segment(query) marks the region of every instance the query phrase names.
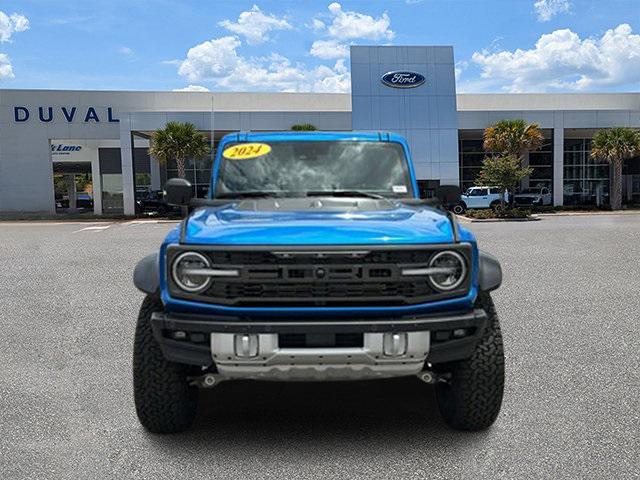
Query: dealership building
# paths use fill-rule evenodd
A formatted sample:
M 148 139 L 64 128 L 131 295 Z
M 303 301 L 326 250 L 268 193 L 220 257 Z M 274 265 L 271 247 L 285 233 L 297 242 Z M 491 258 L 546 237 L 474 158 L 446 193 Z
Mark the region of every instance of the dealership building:
M 176 175 L 175 164 L 162 165 L 147 153 L 150 135 L 170 121 L 191 122 L 209 138 L 213 145 L 228 132 L 290 130 L 293 125 L 307 123 L 325 131 L 392 131 L 407 137 L 422 193 L 429 196 L 439 185 L 459 185 L 464 188 L 473 185 L 485 154 L 482 148 L 482 130 L 501 119 L 521 119 L 539 124 L 546 142 L 523 160 L 534 170 L 522 187 L 547 187 L 552 193 L 554 206 L 608 203 L 610 165 L 590 158 L 590 140 L 599 129 L 619 126 L 640 128 L 640 93 L 578 94 L 456 94 L 453 47 L 443 46 L 355 46 L 351 48 L 351 94 L 290 93 L 67 91 L 39 90 L 0 90 L 0 215 L 33 212 L 49 214 L 92 210 L 97 215 L 136 214 L 136 200 L 147 193 L 161 190 L 166 179 Z M 640 157 L 625 162 L 623 196 L 626 203 L 640 203 Z M 211 171 L 211 158 L 189 161 L 187 175 L 200 197 L 207 193 Z M 388 72 L 403 72 L 395 80 Z

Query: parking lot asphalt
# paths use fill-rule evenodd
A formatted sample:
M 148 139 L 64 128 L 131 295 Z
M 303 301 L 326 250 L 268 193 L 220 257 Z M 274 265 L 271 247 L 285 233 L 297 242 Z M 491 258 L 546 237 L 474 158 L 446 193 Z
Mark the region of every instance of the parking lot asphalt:
M 172 224 L 140 223 L 0 223 L 0 326 L 3 340 L 0 355 L 0 478 L 35 478 L 638 478 L 640 449 L 640 215 L 548 217 L 538 222 L 465 224 L 476 233 L 481 247 L 501 259 L 505 283 L 494 295 L 505 338 L 507 381 L 503 408 L 494 427 L 482 433 L 460 433 L 448 429 L 438 415 L 433 388 L 413 378 L 370 382 L 327 384 L 228 382 L 202 394 L 196 427 L 188 433 L 161 437 L 144 432 L 136 420 L 132 398 L 131 357 L 135 320 L 142 296 L 132 285 L 131 274 L 137 259 L 155 250 Z

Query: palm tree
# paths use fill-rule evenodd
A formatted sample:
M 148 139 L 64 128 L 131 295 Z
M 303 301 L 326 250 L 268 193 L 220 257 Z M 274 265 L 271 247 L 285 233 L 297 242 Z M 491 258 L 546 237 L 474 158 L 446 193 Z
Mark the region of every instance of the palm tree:
M 515 159 L 516 167 L 521 167 L 523 159 L 528 152 L 538 150 L 544 141 L 544 137 L 537 123 L 528 124 L 523 119 L 513 119 L 511 120 L 501 120 L 484 130 L 483 145 L 485 151 L 493 152 L 499 156 Z M 510 194 L 509 201 L 510 206 L 513 206 L 514 200 L 514 196 Z
M 484 150 L 497 153 L 503 156 L 508 156 L 522 159 L 528 152 L 538 150 L 544 141 L 544 137 L 537 123 L 527 124 L 523 119 L 516 119 L 512 120 L 502 120 L 485 129 L 484 136 Z
M 192 123 L 168 122 L 164 128 L 154 131 L 151 137 L 151 144 L 149 150 L 150 155 L 157 158 L 162 163 L 167 164 L 170 160 L 175 159 L 178 171 L 178 177 L 185 178 L 185 166 L 187 158 L 202 158 L 209 154 L 210 148 L 209 143 L 205 135 L 199 132 Z
M 594 137 L 591 144 L 591 151 L 590 156 L 595 159 L 605 160 L 613 166 L 611 181 L 611 208 L 616 210 L 621 208 L 622 200 L 622 171 L 624 160 L 640 155 L 640 131 L 622 127 L 617 127 L 599 131 Z

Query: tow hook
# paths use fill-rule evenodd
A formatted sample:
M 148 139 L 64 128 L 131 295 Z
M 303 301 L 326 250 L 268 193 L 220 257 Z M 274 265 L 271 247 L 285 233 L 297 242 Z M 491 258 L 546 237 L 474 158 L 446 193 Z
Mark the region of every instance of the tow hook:
M 198 377 L 194 377 L 190 378 L 189 385 L 196 386 L 202 388 L 212 388 L 216 386 L 221 382 L 227 378 L 219 374 L 208 373 Z
M 440 374 L 430 371 L 423 371 L 419 373 L 418 372 L 417 377 L 426 384 L 446 383 L 450 382 L 451 374 L 449 373 Z

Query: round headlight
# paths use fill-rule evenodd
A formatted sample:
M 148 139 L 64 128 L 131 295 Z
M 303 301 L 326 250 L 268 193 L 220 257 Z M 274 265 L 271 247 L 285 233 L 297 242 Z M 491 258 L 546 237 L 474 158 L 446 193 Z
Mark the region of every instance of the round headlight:
M 197 293 L 206 289 L 211 282 L 211 277 L 203 274 L 198 273 L 198 270 L 206 269 L 210 267 L 210 262 L 208 258 L 201 254 L 196 252 L 186 252 L 181 254 L 173 261 L 172 270 L 171 270 L 173 279 L 180 288 L 185 291 L 191 293 Z
M 457 252 L 451 251 L 443 251 L 434 255 L 430 261 L 429 267 L 440 269 L 442 273 L 434 273 L 429 276 L 429 280 L 432 286 L 441 291 L 449 291 L 459 287 L 464 280 L 467 272 L 466 264 L 463 256 Z

